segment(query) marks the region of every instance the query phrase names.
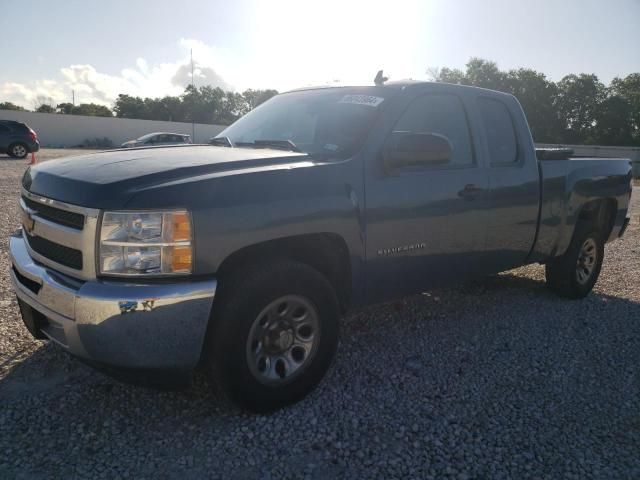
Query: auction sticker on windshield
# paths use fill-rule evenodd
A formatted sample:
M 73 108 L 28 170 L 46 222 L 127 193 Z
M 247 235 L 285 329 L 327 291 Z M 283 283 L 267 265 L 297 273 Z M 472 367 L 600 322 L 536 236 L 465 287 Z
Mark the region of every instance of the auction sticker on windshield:
M 383 102 L 384 98 L 375 96 L 363 95 L 346 95 L 337 103 L 345 103 L 352 104 L 365 105 L 373 107 L 376 107 Z

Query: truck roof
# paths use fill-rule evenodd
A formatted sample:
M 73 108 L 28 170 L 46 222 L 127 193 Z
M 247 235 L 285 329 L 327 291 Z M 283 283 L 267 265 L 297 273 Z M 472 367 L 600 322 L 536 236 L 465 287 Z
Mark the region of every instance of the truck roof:
M 296 92 L 301 91 L 328 89 L 347 89 L 351 88 L 364 89 L 392 89 L 396 90 L 408 88 L 421 88 L 430 86 L 449 87 L 454 90 L 460 89 L 473 90 L 478 92 L 482 92 L 493 95 L 502 95 L 511 97 L 514 95 L 507 93 L 475 86 L 471 86 L 444 82 L 435 82 L 407 79 L 402 80 L 388 81 L 379 86 L 373 85 L 324 85 L 304 87 L 290 90 L 282 93 Z

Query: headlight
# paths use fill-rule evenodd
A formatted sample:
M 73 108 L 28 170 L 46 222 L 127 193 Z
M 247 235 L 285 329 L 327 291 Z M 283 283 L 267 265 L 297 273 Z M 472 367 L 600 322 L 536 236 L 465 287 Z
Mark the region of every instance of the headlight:
M 189 212 L 183 211 L 144 212 L 104 212 L 100 232 L 99 259 L 99 270 L 101 274 L 112 275 L 142 275 L 187 274 L 192 272 L 192 237 L 191 220 Z

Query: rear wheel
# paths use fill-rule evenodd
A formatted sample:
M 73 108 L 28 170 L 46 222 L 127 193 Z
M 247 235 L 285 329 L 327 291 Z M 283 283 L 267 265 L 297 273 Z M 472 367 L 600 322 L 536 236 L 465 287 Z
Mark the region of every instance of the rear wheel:
M 555 293 L 564 297 L 577 299 L 585 297 L 591 291 L 597 280 L 600 272 L 604 256 L 604 241 L 601 233 L 591 225 L 584 223 L 578 225 L 571 243 L 565 254 L 550 261 L 546 266 L 546 278 L 547 286 Z
M 233 402 L 251 411 L 265 412 L 277 409 L 300 400 L 317 386 L 331 365 L 337 349 L 340 313 L 335 292 L 326 278 L 310 266 L 287 260 L 251 268 L 225 280 L 215 304 L 208 344 L 210 365 L 216 381 Z
M 26 157 L 29 152 L 29 151 L 26 145 L 21 143 L 16 143 L 9 146 L 8 152 L 10 156 L 15 158 L 19 158 L 21 159 Z

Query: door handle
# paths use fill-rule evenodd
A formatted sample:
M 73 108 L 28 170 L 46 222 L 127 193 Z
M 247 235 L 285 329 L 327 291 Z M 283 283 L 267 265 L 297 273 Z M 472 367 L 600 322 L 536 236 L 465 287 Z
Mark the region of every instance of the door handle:
M 463 189 L 458 192 L 458 196 L 464 199 L 469 201 L 473 200 L 481 194 L 484 190 L 484 189 L 474 184 L 467 184 Z

